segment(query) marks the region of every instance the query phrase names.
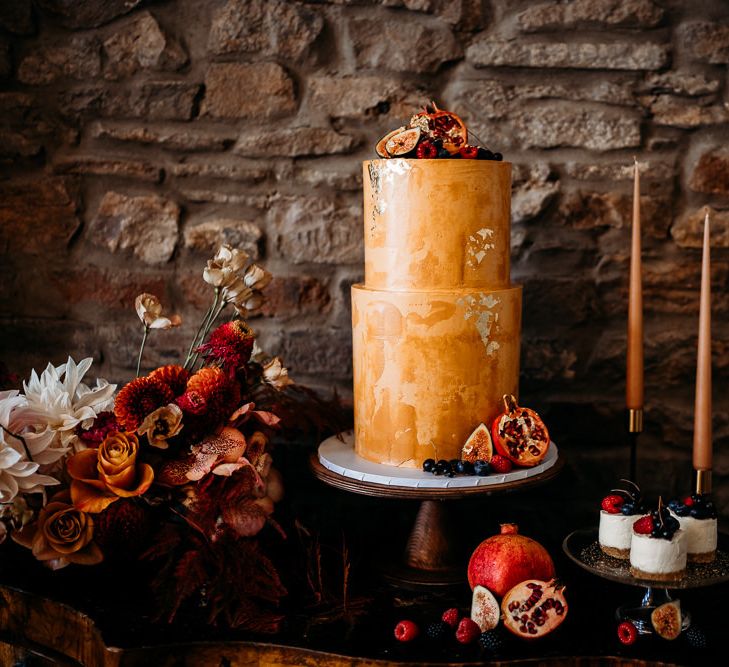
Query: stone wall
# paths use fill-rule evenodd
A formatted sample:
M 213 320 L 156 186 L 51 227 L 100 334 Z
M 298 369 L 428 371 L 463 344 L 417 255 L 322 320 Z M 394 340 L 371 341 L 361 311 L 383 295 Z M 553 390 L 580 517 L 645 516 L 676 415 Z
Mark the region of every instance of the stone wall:
M 118 381 L 129 376 L 141 331 L 131 303 L 142 289 L 158 294 L 187 324 L 152 340 L 147 364 L 175 361 L 208 297 L 199 278 L 204 261 L 222 240 L 244 246 L 276 274 L 265 314 L 253 322 L 269 350 L 281 353 L 299 382 L 351 391 L 349 287 L 362 276 L 360 161 L 371 156 L 374 141 L 430 98 L 459 111 L 482 141 L 514 162 L 513 276 L 525 286 L 522 395 L 547 414 L 554 436 L 579 464 L 571 480 L 577 487 L 610 483 L 625 459 L 622 428 L 628 251 L 633 155 L 649 165 L 643 180 L 647 425 L 641 448 L 646 484 L 673 490 L 688 480 L 699 280 L 701 206 L 713 209 L 714 363 L 718 473 L 729 475 L 729 325 L 729 109 L 726 102 L 729 55 L 729 6 L 722 0 L 586 0 L 528 2 L 524 0 L 13 0 L 0 4 L 0 305 L 0 358 L 21 375 L 67 354 L 95 356 L 98 372 Z M 729 487 L 723 486 L 721 503 L 729 509 Z

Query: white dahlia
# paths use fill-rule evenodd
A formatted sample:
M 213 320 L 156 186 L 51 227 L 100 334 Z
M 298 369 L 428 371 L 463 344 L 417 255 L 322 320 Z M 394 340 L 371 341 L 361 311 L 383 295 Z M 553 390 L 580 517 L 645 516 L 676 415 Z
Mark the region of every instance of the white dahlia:
M 4 505 L 13 502 L 19 494 L 23 494 L 43 492 L 45 487 L 59 484 L 58 480 L 52 477 L 38 473 L 40 463 L 28 460 L 22 440 L 10 433 L 17 433 L 10 425 L 12 421 L 11 414 L 15 409 L 23 407 L 26 401 L 24 397 L 19 395 L 17 391 L 0 392 L 0 424 L 5 428 L 0 428 L 0 502 Z
M 91 388 L 81 381 L 93 362 L 90 357 L 76 364 L 70 356 L 67 361 L 56 368 L 50 363 L 40 376 L 33 370 L 29 381 L 23 384 L 25 403 L 13 409 L 11 430 L 24 436 L 33 461 L 45 465 L 54 463 L 72 448 L 83 448 L 76 434 L 76 427 L 89 428 L 99 412 L 112 409 L 115 386 L 102 379 L 97 380 L 97 387 Z

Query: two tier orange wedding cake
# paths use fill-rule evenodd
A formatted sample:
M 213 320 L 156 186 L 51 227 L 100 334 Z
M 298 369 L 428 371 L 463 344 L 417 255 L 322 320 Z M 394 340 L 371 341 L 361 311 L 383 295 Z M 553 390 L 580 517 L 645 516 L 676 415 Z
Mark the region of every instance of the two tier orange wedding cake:
M 429 159 L 421 155 L 403 158 L 391 157 L 364 163 L 364 207 L 365 281 L 352 288 L 355 448 L 358 455 L 376 463 L 418 468 L 425 459 L 458 459 L 464 442 L 479 423 L 490 424 L 503 409 L 503 394 L 517 394 L 518 384 L 521 318 L 521 287 L 510 283 L 510 215 L 511 165 L 498 159 L 467 159 L 466 146 L 448 145 L 448 128 L 438 150 L 461 151 L 463 159 Z M 389 154 L 397 155 L 398 143 Z

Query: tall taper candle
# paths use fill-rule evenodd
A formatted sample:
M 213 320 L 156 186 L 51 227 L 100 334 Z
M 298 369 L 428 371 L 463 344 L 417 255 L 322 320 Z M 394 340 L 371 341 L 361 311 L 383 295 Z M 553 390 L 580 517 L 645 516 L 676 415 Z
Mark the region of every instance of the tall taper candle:
M 638 161 L 635 159 L 633 213 L 631 248 L 629 295 L 627 345 L 626 405 L 629 410 L 639 410 L 643 408 L 644 398 L 643 328 L 642 285 L 640 201 L 640 181 Z
M 699 324 L 694 425 L 693 465 L 695 470 L 711 470 L 712 466 L 712 369 L 711 346 L 711 302 L 710 279 L 710 229 L 709 214 L 707 209 L 704 224 Z

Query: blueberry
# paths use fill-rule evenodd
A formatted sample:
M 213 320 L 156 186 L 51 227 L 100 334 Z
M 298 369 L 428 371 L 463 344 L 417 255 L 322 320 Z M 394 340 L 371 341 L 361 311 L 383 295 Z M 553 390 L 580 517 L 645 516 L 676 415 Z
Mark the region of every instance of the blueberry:
M 490 471 L 490 467 L 487 462 L 482 460 L 477 460 L 474 465 L 474 471 L 477 476 L 487 476 Z
M 459 461 L 456 469 L 459 474 L 468 475 L 472 475 L 475 473 L 474 466 L 471 462 L 467 461 Z
M 453 469 L 451 468 L 445 473 L 446 477 L 453 478 L 454 478 L 456 473 L 455 473 Z
M 449 467 L 450 465 L 449 461 L 448 461 L 444 459 L 440 459 L 439 461 L 438 459 L 437 465 L 445 467 Z
M 634 510 L 634 505 L 631 503 L 627 502 L 622 505 L 621 510 L 622 514 L 628 516 L 632 514 Z
M 442 465 L 441 462 L 438 462 L 435 467 L 433 471 L 434 474 L 438 476 L 445 474 L 449 469 L 450 468 L 446 465 Z
M 682 504 L 676 499 L 671 499 L 673 500 L 669 501 L 668 506 L 669 508 L 675 511 Z
M 431 458 L 427 459 L 423 462 L 423 470 L 426 472 L 433 472 L 435 468 L 436 464 L 435 460 Z
M 673 535 L 673 532 L 667 527 L 665 527 L 661 530 L 660 535 L 661 537 L 667 539 L 671 539 Z
M 660 531 L 660 529 L 658 528 L 654 528 L 651 533 L 651 537 L 655 537 L 653 538 L 659 537 Z
M 451 459 L 449 462 L 450 465 L 453 470 L 455 471 L 460 461 L 459 459 Z
M 477 157 L 477 159 L 486 160 L 494 160 L 494 155 L 490 150 L 480 147 L 479 147 Z
M 694 518 L 701 518 L 702 510 L 698 506 L 694 505 L 695 506 L 691 506 L 690 512 L 690 516 Z
M 452 156 L 451 155 L 446 149 L 442 147 L 438 149 L 436 156 L 438 158 L 449 158 Z
M 502 161 L 503 159 L 503 155 L 499 152 L 497 152 L 493 154 L 493 159 L 497 161 Z

